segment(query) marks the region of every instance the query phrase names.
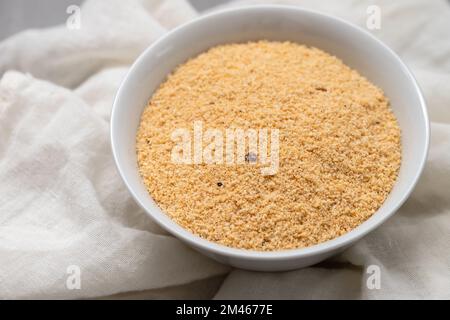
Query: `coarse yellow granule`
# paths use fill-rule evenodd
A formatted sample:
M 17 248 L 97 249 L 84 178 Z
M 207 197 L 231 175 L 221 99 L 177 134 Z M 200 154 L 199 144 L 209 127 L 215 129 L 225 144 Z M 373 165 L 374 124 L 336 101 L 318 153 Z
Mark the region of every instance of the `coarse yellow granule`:
M 366 220 L 381 206 L 396 180 L 401 160 L 400 129 L 383 92 L 337 58 L 318 49 L 289 42 L 255 42 L 217 46 L 179 66 L 157 90 L 143 113 L 137 135 L 137 154 L 140 173 L 149 193 L 164 212 L 180 225 L 203 238 L 231 247 L 268 251 L 311 246 L 337 237 L 353 229 Z M 203 129 L 250 128 L 279 129 L 279 171 L 271 176 L 262 175 L 258 165 L 238 164 L 176 164 L 171 161 L 171 151 L 175 144 L 170 137 L 176 128 L 193 128 L 193 121 L 203 121 Z

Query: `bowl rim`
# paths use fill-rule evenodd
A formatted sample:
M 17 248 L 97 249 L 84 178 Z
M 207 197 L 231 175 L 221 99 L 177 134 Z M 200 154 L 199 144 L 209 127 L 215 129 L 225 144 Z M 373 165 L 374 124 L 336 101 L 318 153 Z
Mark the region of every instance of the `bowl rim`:
M 378 227 L 395 213 L 410 195 L 417 183 L 423 171 L 429 150 L 430 128 L 426 102 L 419 86 L 414 76 L 407 66 L 393 50 L 369 32 L 362 28 L 341 18 L 322 12 L 291 5 L 269 4 L 261 5 L 247 5 L 217 10 L 193 19 L 171 30 L 156 40 L 143 51 L 130 67 L 120 85 L 113 102 L 110 121 L 110 135 L 113 157 L 118 171 L 127 188 L 134 199 L 146 213 L 162 228 L 195 248 L 218 255 L 254 261 L 271 261 L 297 259 L 323 254 L 343 248 L 357 241 Z M 425 130 L 425 147 L 421 155 L 419 167 L 413 178 L 412 182 L 399 200 L 388 212 L 381 216 L 376 216 L 377 210 L 372 216 L 357 227 L 338 237 L 312 246 L 274 251 L 257 251 L 230 247 L 207 240 L 192 233 L 176 223 L 161 210 L 151 196 L 149 196 L 156 205 L 156 209 L 163 215 L 168 217 L 167 221 L 162 221 L 149 210 L 132 188 L 118 158 L 118 153 L 115 136 L 117 132 L 116 128 L 118 101 L 124 90 L 124 85 L 129 79 L 136 68 L 154 48 L 168 37 L 181 32 L 186 28 L 205 20 L 212 20 L 218 16 L 244 11 L 253 11 L 255 10 L 286 10 L 332 20 L 336 23 L 344 24 L 376 42 L 393 57 L 412 84 L 418 96 Z

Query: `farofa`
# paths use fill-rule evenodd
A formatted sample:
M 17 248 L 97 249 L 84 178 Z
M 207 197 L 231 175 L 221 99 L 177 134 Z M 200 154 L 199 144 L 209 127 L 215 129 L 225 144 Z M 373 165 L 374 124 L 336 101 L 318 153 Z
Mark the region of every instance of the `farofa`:
M 175 222 L 203 238 L 231 247 L 268 251 L 311 246 L 337 237 L 353 229 L 366 220 L 381 206 L 396 180 L 401 160 L 400 130 L 386 98 L 381 90 L 335 57 L 320 50 L 289 42 L 255 42 L 217 46 L 179 66 L 157 90 L 143 113 L 137 135 L 137 154 L 140 173 L 149 193 L 158 204 Z M 175 128 L 191 128 L 194 120 L 200 120 L 211 128 L 278 128 L 280 133 L 279 173 L 271 176 L 261 175 L 258 165 L 180 165 L 171 162 L 172 132 Z

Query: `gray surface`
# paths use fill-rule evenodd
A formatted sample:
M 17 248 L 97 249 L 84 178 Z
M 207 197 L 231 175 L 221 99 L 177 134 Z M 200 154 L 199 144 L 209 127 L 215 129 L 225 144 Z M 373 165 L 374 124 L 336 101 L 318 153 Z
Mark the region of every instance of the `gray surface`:
M 25 29 L 32 28 L 41 28 L 58 24 L 64 23 L 68 16 L 65 9 L 70 5 L 80 5 L 84 0 L 0 0 L 0 40 Z M 230 1 L 228 0 L 189 0 L 198 11 L 202 11 L 216 5 Z

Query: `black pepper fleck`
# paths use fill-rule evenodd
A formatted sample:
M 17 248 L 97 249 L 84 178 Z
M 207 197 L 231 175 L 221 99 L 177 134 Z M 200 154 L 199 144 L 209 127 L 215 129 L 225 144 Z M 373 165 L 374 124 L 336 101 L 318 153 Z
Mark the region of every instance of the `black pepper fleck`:
M 257 159 L 257 155 L 253 153 L 247 153 L 245 156 L 245 161 L 251 163 L 256 163 Z

